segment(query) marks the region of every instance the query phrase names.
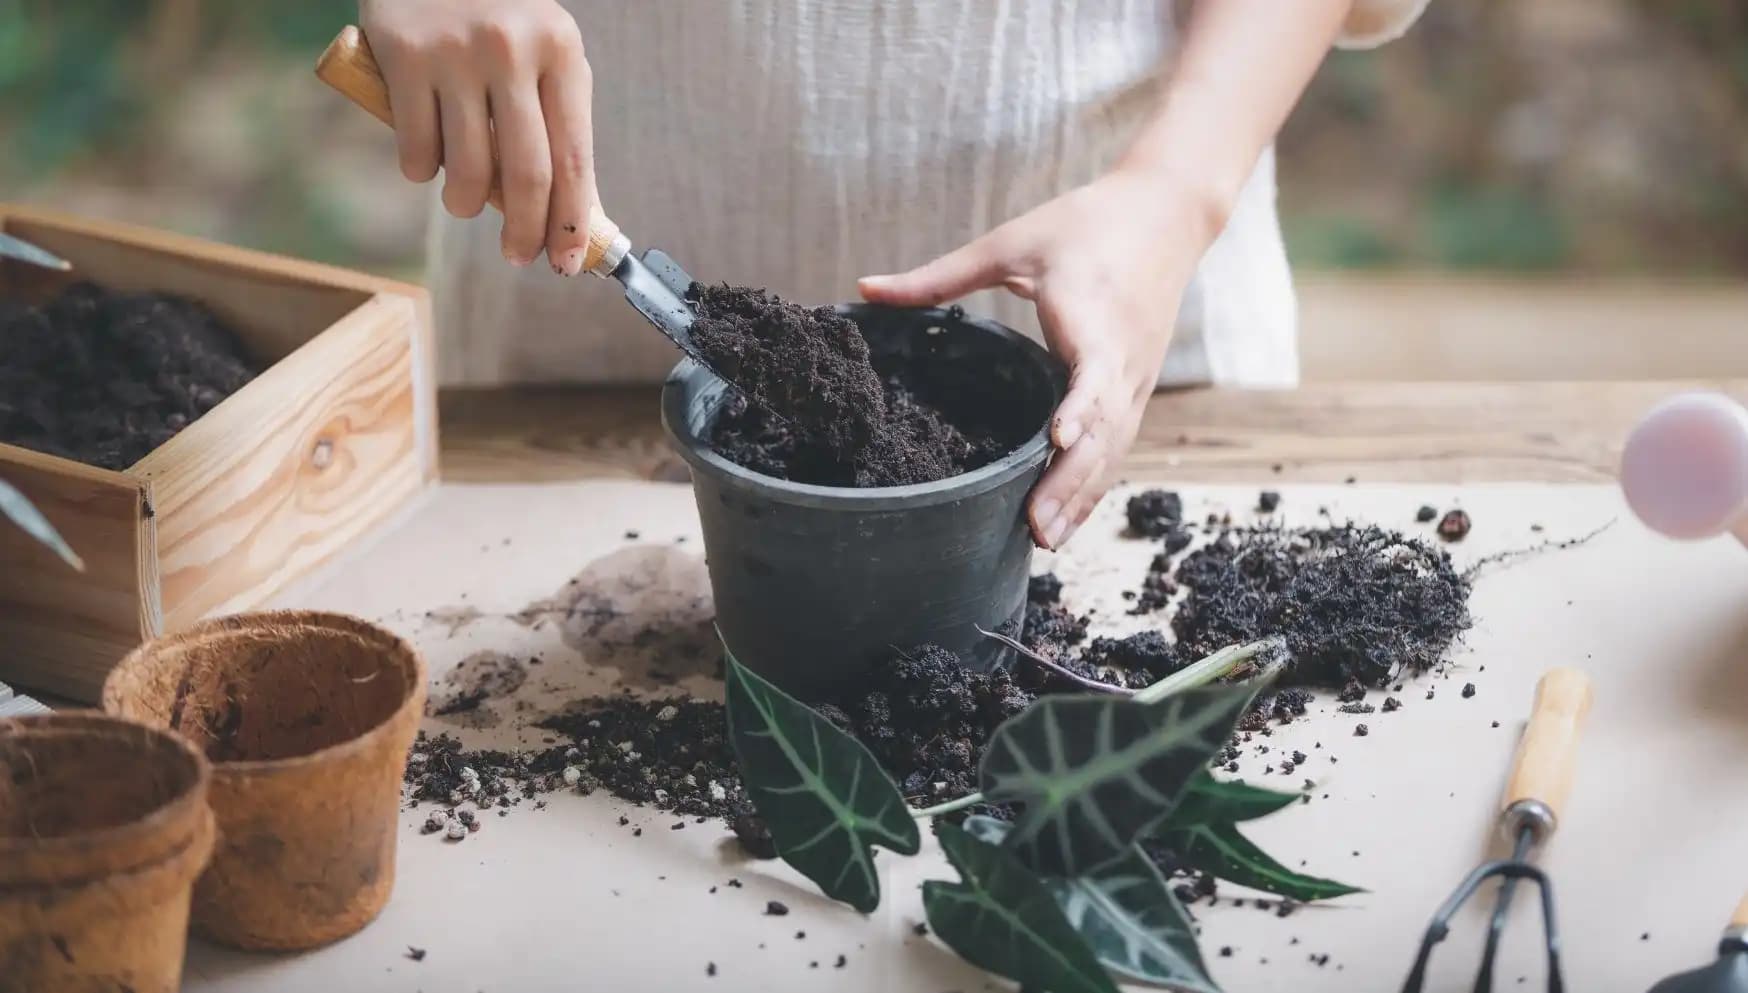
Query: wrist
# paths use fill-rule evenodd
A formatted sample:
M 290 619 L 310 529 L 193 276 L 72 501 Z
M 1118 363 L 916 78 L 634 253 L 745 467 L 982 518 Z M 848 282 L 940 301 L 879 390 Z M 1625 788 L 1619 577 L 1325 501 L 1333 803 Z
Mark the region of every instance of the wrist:
M 1243 184 L 1222 182 L 1208 174 L 1207 170 L 1169 161 L 1155 161 L 1126 157 L 1107 174 L 1108 179 L 1135 191 L 1173 226 L 1179 236 L 1189 238 L 1202 250 L 1211 244 L 1225 228 Z

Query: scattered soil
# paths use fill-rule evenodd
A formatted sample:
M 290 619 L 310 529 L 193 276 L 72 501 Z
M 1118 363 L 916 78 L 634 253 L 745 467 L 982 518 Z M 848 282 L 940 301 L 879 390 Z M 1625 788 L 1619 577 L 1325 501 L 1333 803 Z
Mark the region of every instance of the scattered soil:
M 1448 554 L 1417 540 L 1373 526 L 1343 525 L 1311 529 L 1232 528 L 1185 558 L 1174 574 L 1186 591 L 1171 622 L 1177 650 L 1187 662 L 1231 644 L 1282 635 L 1294 660 L 1288 680 L 1295 684 L 1331 687 L 1388 685 L 1398 673 L 1418 674 L 1438 665 L 1454 642 L 1472 623 L 1468 608 L 1469 580 L 1455 570 Z
M 1011 404 L 988 403 L 987 384 L 1001 379 L 988 369 L 958 369 L 955 363 L 930 363 L 928 355 L 889 359 L 873 356 L 857 325 L 829 308 L 804 308 L 756 288 L 694 284 L 687 295 L 698 315 L 690 331 L 697 348 L 741 391 L 727 402 L 709 431 L 708 442 L 729 460 L 764 474 L 811 484 L 854 487 L 905 485 L 938 480 L 979 468 L 1008 452 L 1037 427 L 1013 422 Z
M 1130 535 L 1134 537 L 1159 538 L 1183 525 L 1183 505 L 1180 495 L 1175 492 L 1155 489 L 1141 492 L 1128 499 L 1125 509 Z
M 1459 509 L 1453 509 L 1445 514 L 1437 526 L 1437 533 L 1440 538 L 1448 542 L 1462 541 L 1468 534 L 1471 529 L 1471 521 L 1467 513 Z
M 927 646 L 897 656 L 890 665 L 876 670 L 866 691 L 849 695 L 836 706 L 824 705 L 821 711 L 841 727 L 854 733 L 895 777 L 903 794 L 915 805 L 937 803 L 976 791 L 977 766 L 988 738 L 995 728 L 1031 703 L 1036 695 L 1019 685 L 1008 671 L 975 672 L 965 668 L 955 654 L 934 646 Z
M 121 469 L 131 466 L 251 380 L 259 371 L 234 334 L 200 303 L 163 294 L 112 292 L 88 283 L 77 283 L 42 306 L 0 300 L 0 436 L 0 441 L 106 468 Z

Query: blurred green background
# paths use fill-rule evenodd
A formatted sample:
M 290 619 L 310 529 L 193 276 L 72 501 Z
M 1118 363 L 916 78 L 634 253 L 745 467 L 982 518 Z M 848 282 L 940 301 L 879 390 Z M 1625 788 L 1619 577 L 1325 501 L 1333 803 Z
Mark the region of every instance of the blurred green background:
M 1515 271 L 1727 277 L 1748 273 L 1748 4 L 1738 0 L 1435 0 L 1409 36 L 1378 51 L 1333 54 L 1280 140 L 1283 221 L 1294 263 L 1305 268 Z M 0 0 L 0 189 L 3 195 L 402 276 L 418 275 L 427 196 L 400 179 L 387 133 L 311 78 L 312 60 L 339 27 L 356 19 L 355 0 L 241 3 L 230 0 Z

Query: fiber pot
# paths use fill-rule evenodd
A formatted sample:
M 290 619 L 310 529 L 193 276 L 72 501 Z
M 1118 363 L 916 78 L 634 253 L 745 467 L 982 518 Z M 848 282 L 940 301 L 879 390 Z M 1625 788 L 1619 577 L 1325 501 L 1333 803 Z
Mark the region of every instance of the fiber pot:
M 193 923 L 197 932 L 219 942 L 246 949 L 295 950 L 319 946 L 357 932 L 377 916 L 393 887 L 399 793 L 407 755 L 424 705 L 426 673 L 422 659 L 402 638 L 353 617 L 313 612 L 276 612 L 232 616 L 209 621 L 136 649 L 107 677 L 102 696 L 104 710 L 175 730 L 191 740 L 214 764 L 211 802 L 221 835 L 218 850 L 194 892 Z
M 180 987 L 192 887 L 213 849 L 213 818 L 207 803 L 211 772 L 207 761 L 184 740 L 127 720 L 94 714 L 66 713 L 0 720 L 0 990 L 132 990 L 138 993 L 172 993 Z
M 917 359 L 932 363 L 974 363 L 990 372 L 979 384 L 979 402 L 1011 404 L 1016 422 L 1037 426 L 1009 455 L 972 472 L 925 484 L 860 489 L 819 486 L 782 480 L 733 464 L 702 440 L 730 393 L 729 386 L 692 360 L 681 361 L 663 387 L 662 414 L 669 439 L 691 468 L 720 631 L 735 658 L 800 696 L 819 696 L 845 687 L 897 650 L 931 642 L 953 651 L 973 667 L 986 668 L 998 659 L 999 646 L 977 633 L 1022 621 L 1032 546 L 1024 505 L 1049 456 L 1048 422 L 1066 382 L 1059 366 L 1039 345 L 1001 324 L 939 309 L 912 310 L 848 304 L 837 309 L 859 325 L 879 366 L 883 361 Z

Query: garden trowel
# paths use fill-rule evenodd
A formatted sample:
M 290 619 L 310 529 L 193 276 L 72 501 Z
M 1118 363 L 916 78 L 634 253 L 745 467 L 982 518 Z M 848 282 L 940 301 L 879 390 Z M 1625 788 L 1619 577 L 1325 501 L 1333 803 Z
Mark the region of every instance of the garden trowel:
M 1748 897 L 1744 897 L 1718 944 L 1718 957 L 1714 962 L 1699 969 L 1667 978 L 1651 988 L 1650 993 L 1748 993 Z
M 692 359 L 724 378 L 694 345 L 689 330 L 695 315 L 684 298 L 693 280 L 675 260 L 657 249 L 646 249 L 640 257 L 632 253 L 630 239 L 598 208 L 591 214 L 583 270 L 600 277 L 616 279 L 624 286 L 626 300 Z M 316 76 L 379 119 L 393 126 L 388 91 L 379 67 L 361 31 L 355 26 L 346 26 L 317 61 Z M 495 207 L 502 208 L 501 191 L 495 177 L 488 201 Z

